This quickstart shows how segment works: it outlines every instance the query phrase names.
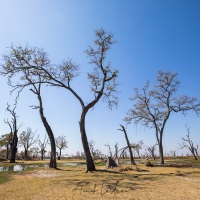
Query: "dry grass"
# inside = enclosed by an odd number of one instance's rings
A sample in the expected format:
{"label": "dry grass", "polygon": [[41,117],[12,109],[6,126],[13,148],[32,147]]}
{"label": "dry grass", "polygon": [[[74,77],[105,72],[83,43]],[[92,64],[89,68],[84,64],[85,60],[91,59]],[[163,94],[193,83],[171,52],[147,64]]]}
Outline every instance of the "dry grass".
{"label": "dry grass", "polygon": [[138,165],[139,171],[134,166],[124,165],[117,168],[111,169],[107,169],[101,166],[97,167],[97,171],[93,172],[85,173],[85,166],[71,167],[68,166],[60,168],[62,170],[54,170],[46,168],[38,168],[31,171],[27,171],[11,174],[11,180],[0,185],[0,199],[5,200],[14,199],[18,200],[22,199],[31,200],[52,200],[50,199],[68,200],[72,199],[79,200],[89,199],[104,200],[109,199],[119,200],[123,199],[128,200],[143,200],[154,199],[159,200],[200,199],[200,168],[175,168],[155,167],[149,168],[143,165]]}

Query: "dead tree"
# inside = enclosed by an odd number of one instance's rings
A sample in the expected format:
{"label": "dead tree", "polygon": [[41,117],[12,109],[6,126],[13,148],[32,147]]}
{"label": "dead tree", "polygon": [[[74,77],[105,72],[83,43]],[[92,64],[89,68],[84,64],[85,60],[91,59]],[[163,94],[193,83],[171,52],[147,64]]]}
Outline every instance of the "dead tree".
{"label": "dead tree", "polygon": [[112,158],[113,157],[110,145],[108,144],[104,146],[107,146],[109,150],[109,155],[111,156],[108,156]]}
{"label": "dead tree", "polygon": [[46,150],[45,151],[46,147],[46,146],[48,143],[48,139],[46,138],[46,134],[45,137],[43,141],[39,139],[38,140],[39,148],[40,146],[41,160],[45,159],[44,158],[44,157]]}
{"label": "dead tree", "polygon": [[31,128],[28,127],[26,130],[26,131],[21,132],[20,136],[19,137],[19,142],[24,148],[24,158],[27,159],[28,159],[28,150],[33,144],[37,142],[37,138],[35,138],[35,133],[37,132],[33,132]]}
{"label": "dead tree", "polygon": [[146,151],[150,153],[150,154],[154,161],[156,157],[155,154],[155,152],[157,144],[154,145],[149,147],[146,147]]}
{"label": "dead tree", "polygon": [[182,136],[182,140],[185,141],[181,144],[179,144],[181,149],[184,148],[188,148],[193,156],[195,160],[198,160],[199,156],[198,155],[198,144],[195,148],[192,140],[190,137],[190,129],[186,124],[185,128],[186,127],[188,134],[187,133],[186,138],[183,138]]}
{"label": "dead tree", "polygon": [[132,151],[130,142],[129,141],[128,136],[126,130],[124,126],[120,124],[120,125],[122,129],[116,129],[122,131],[124,133],[127,144],[127,147],[129,150],[131,160],[131,164],[134,165],[136,165],[136,163],[135,163]]}
{"label": "dead tree", "polygon": [[6,110],[11,114],[12,118],[9,122],[8,118],[7,120],[4,120],[5,123],[9,125],[10,131],[10,163],[15,163],[17,150],[18,140],[18,131],[21,125],[19,126],[17,126],[17,119],[16,110],[15,112],[17,105],[17,100],[16,98],[15,104],[13,109],[11,109],[9,104],[7,104],[7,108]]}
{"label": "dead tree", "polygon": [[11,134],[10,132],[9,134],[5,134],[1,136],[0,141],[0,147],[5,146],[6,148],[6,160],[10,159],[9,158],[10,150],[10,145],[12,141]]}
{"label": "dead tree", "polygon": [[140,140],[136,145],[135,149],[134,149],[136,152],[139,158],[141,158],[140,151],[142,149],[143,145],[144,144],[142,140]]}
{"label": "dead tree", "polygon": [[64,149],[68,147],[67,143],[68,145],[68,143],[65,138],[66,136],[61,135],[63,136],[58,136],[55,141],[56,145],[56,146],[59,150],[58,160],[62,159],[61,158],[61,153],[62,149]]}

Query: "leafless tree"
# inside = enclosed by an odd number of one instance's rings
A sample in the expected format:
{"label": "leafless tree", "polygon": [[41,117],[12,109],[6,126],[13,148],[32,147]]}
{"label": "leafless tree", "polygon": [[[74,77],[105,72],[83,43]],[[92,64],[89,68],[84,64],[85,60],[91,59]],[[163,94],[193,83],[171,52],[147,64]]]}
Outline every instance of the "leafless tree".
{"label": "leafless tree", "polygon": [[31,128],[28,127],[26,130],[26,131],[21,132],[19,136],[19,142],[24,148],[24,155],[25,159],[28,159],[27,154],[28,156],[28,150],[33,144],[37,142],[37,138],[35,138],[35,133],[37,132],[33,132]]}
{"label": "leafless tree", "polygon": [[58,160],[62,159],[61,158],[61,151],[66,148],[68,147],[68,142],[67,142],[65,137],[67,136],[65,136],[61,135],[63,136],[58,136],[55,141],[56,142],[56,146],[59,150],[59,153]]}
{"label": "leafless tree", "polygon": [[169,152],[169,156],[170,155],[174,157],[176,157],[176,150],[170,150]]}
{"label": "leafless tree", "polygon": [[48,143],[48,139],[45,134],[45,137],[43,141],[39,139],[38,140],[39,148],[40,146],[41,160],[45,159],[44,158],[44,155],[46,151],[45,148],[46,150],[46,146]]}
{"label": "leafless tree", "polygon": [[150,128],[154,128],[157,141],[159,148],[160,164],[164,164],[163,143],[163,135],[166,124],[170,116],[174,111],[175,113],[182,112],[183,114],[187,114],[187,111],[194,111],[198,114],[200,111],[200,102],[196,98],[190,97],[184,95],[180,96],[176,96],[177,91],[180,83],[177,79],[177,73],[159,71],[158,74],[155,87],[151,91],[149,88],[150,86],[149,81],[146,83],[141,92],[136,88],[134,97],[131,99],[133,102],[133,108],[130,109],[125,120],[126,122],[131,123],[132,120],[136,124],[140,123],[145,126]]}
{"label": "leafless tree", "polygon": [[[28,46],[24,48],[20,46],[18,47],[11,46],[8,54],[4,56],[5,63],[2,70],[1,69],[1,74],[8,76],[8,83],[12,88],[11,93],[16,90],[18,91],[18,97],[23,88],[29,87],[30,91],[37,96],[39,104],[38,106],[30,106],[34,109],[38,109],[40,116],[42,122],[48,134],[51,145],[51,155],[49,167],[53,168],[57,168],[56,161],[56,148],[54,136],[53,132],[44,114],[43,101],[42,102],[41,90],[42,86],[41,85],[46,79],[41,74],[40,68],[48,67],[50,63],[45,52],[39,49],[35,48],[29,48]],[[12,81],[12,79],[15,75],[19,75],[20,78],[18,82]]]}
{"label": "leafless tree", "polygon": [[118,154],[119,148],[118,146],[120,145],[117,143],[114,145],[115,151],[115,155],[114,153],[115,160],[119,160]]}
{"label": "leafless tree", "polygon": [[143,147],[144,142],[141,140],[135,145],[136,147],[134,149],[136,152],[139,158],[141,158],[140,151]]}
{"label": "leafless tree", "polygon": [[92,140],[88,142],[91,154],[92,154],[93,160],[98,159],[102,157],[102,153],[99,149],[95,149],[94,144],[95,146],[95,142]]}
{"label": "leafless tree", "polygon": [[[67,90],[74,95],[79,102],[81,106],[82,110],[79,123],[81,136],[84,152],[86,156],[86,171],[94,171],[95,167],[90,151],[87,137],[85,127],[85,119],[88,112],[91,109],[102,99],[108,103],[109,109],[117,105],[118,101],[116,94],[116,78],[119,71],[111,69],[110,63],[106,63],[107,53],[115,42],[112,34],[108,33],[104,29],[100,29],[95,31],[96,38],[94,42],[95,47],[89,47],[85,52],[87,56],[90,60],[90,64],[94,65],[93,72],[88,73],[88,78],[91,83],[90,85],[91,91],[94,97],[93,100],[86,104],[84,101],[73,88],[71,85],[72,80],[79,75],[79,66],[72,61],[72,59],[68,59],[58,66],[50,64],[50,62],[46,54],[43,50],[36,48],[31,48],[27,46],[25,48],[21,47],[11,47],[10,52],[4,56],[5,63],[1,72],[3,75],[7,75],[10,83],[13,76],[17,73],[21,72],[21,70],[27,70],[29,76],[33,76],[33,78],[35,84],[41,83],[63,88]],[[34,78],[39,76],[41,79],[39,80]]]}
{"label": "leafless tree", "polygon": [[12,117],[10,121],[8,119],[3,121],[5,122],[5,123],[9,125],[10,131],[10,163],[15,163],[17,150],[18,140],[18,131],[21,125],[21,123],[19,127],[17,124],[17,118],[18,118],[15,109],[16,111],[17,103],[17,99],[16,99],[13,109],[11,109],[9,104],[7,104],[7,110],[11,115]]}
{"label": "leafless tree", "polygon": [[129,150],[131,160],[131,164],[133,165],[137,165],[136,164],[134,160],[133,153],[131,148],[131,144],[130,144],[126,130],[124,126],[120,124],[121,128],[122,129],[116,129],[122,131],[124,133],[127,144],[127,146]]}
{"label": "leafless tree", "polygon": [[150,152],[151,157],[155,160],[156,156],[155,157],[155,152],[157,144],[154,145],[149,147],[146,147],[146,150],[149,154]]}
{"label": "leafless tree", "polygon": [[106,144],[105,146],[107,146],[109,150],[109,157],[113,158],[111,157],[113,157],[111,149],[110,144]]}
{"label": "leafless tree", "polygon": [[92,155],[93,159],[95,159],[95,149],[94,148],[95,142],[92,140],[88,142],[88,146],[89,144],[90,151]]}
{"label": "leafless tree", "polygon": [[41,152],[39,148],[37,147],[33,147],[29,149],[31,150],[30,151],[31,153],[33,158],[37,158],[39,153]]}
{"label": "leafless tree", "polygon": [[192,140],[190,137],[190,128],[186,126],[187,132],[188,132],[186,136],[186,138],[183,138],[182,136],[182,140],[185,141],[181,144],[179,144],[180,146],[180,148],[188,148],[193,156],[195,160],[198,160],[198,144],[195,148]]}
{"label": "leafless tree", "polygon": [[1,147],[5,146],[6,148],[6,159],[9,159],[10,147],[11,141],[12,143],[11,133],[7,134],[5,134],[1,136],[0,141],[0,147]]}

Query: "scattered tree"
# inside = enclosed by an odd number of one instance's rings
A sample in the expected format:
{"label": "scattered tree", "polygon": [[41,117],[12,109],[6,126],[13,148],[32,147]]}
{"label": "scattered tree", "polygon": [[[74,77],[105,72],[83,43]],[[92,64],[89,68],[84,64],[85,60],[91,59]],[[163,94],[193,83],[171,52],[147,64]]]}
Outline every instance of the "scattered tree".
{"label": "scattered tree", "polygon": [[18,128],[17,123],[17,119],[16,110],[15,112],[17,105],[17,98],[13,109],[11,109],[9,104],[7,104],[7,111],[11,114],[12,118],[9,122],[8,118],[7,120],[4,120],[5,123],[9,125],[10,131],[10,163],[15,163],[17,150],[18,140],[18,131],[21,125]]}
{"label": "scattered tree", "polygon": [[92,140],[88,142],[88,144],[90,149],[91,155],[92,153],[93,160],[95,160],[95,155],[96,157],[94,146],[95,142]]}
{"label": "scattered tree", "polygon": [[39,139],[35,138],[35,133],[37,132],[33,132],[31,128],[28,127],[26,130],[26,131],[21,132],[20,136],[19,137],[19,142],[24,148],[24,158],[27,159],[28,159],[28,150],[33,144],[37,142],[37,140]]}
{"label": "scattered tree", "polygon": [[115,42],[113,39],[113,35],[108,33],[102,29],[94,31],[96,38],[94,42],[96,48],[90,47],[85,51],[88,58],[91,58],[89,63],[94,65],[93,72],[88,74],[88,78],[91,83],[90,87],[94,97],[93,100],[88,103],[85,103],[75,90],[71,87],[71,83],[74,78],[79,75],[79,69],[78,65],[74,63],[71,59],[64,61],[60,66],[51,65],[49,60],[46,55],[44,51],[37,48],[24,47],[11,47],[11,52],[3,57],[6,62],[3,66],[2,75],[8,75],[9,80],[17,73],[22,70],[28,70],[28,76],[38,77],[38,75],[43,78],[40,80],[36,79],[32,79],[35,84],[40,83],[45,83],[49,85],[63,88],[67,90],[72,93],[79,102],[81,106],[82,110],[80,119],[79,123],[82,142],[84,151],[86,158],[86,171],[94,171],[95,167],[90,151],[87,138],[85,127],[85,121],[87,113],[98,103],[101,98],[107,102],[110,109],[118,103],[118,99],[115,94],[116,94],[116,78],[119,71],[111,69],[110,63],[106,63],[107,53]]}
{"label": "scattered tree", "polygon": [[109,157],[113,158],[111,157],[113,157],[112,154],[111,148],[109,144],[106,144],[108,145],[104,145],[108,147],[109,151]]}
{"label": "scattered tree", "polygon": [[186,138],[183,138],[182,136],[182,140],[185,141],[181,144],[179,144],[180,146],[180,148],[188,148],[193,156],[195,160],[198,160],[198,144],[195,148],[192,140],[190,137],[190,129],[186,124],[186,128],[188,133],[186,136]]}
{"label": "scattered tree", "polygon": [[58,160],[62,159],[61,158],[61,153],[62,149],[64,149],[68,147],[67,145],[68,143],[65,138],[67,136],[62,136],[64,135],[57,137],[55,141],[56,142],[56,146],[59,150],[59,153]]}
{"label": "scattered tree", "polygon": [[144,144],[142,140],[141,140],[135,145],[136,147],[134,149],[136,152],[139,158],[141,158],[140,151],[143,147],[143,143]]}
{"label": "scattered tree", "polygon": [[174,111],[176,113],[181,112],[187,115],[187,111],[193,110],[198,114],[200,111],[200,102],[196,98],[192,98],[187,96],[175,96],[178,89],[180,83],[177,79],[177,73],[158,71],[157,82],[153,90],[149,90],[149,81],[146,83],[141,92],[136,88],[134,97],[131,99],[134,103],[132,109],[130,109],[125,120],[126,122],[131,123],[132,120],[135,124],[140,123],[145,126],[150,128],[154,128],[157,141],[159,149],[160,160],[160,164],[164,164],[163,143],[163,136],[165,127],[168,120],[170,116]]}
{"label": "scattered tree", "polygon": [[[51,146],[51,154],[49,167],[53,168],[57,168],[56,161],[56,148],[54,136],[53,132],[44,114],[43,103],[41,93],[41,84],[46,80],[41,74],[40,68],[44,68],[49,66],[50,62],[45,52],[41,50],[36,48],[22,47],[17,47],[11,46],[8,54],[4,56],[5,63],[1,72],[4,76],[8,76],[8,84],[13,88],[11,92],[18,90],[18,96],[24,88],[29,87],[31,92],[37,96],[39,102],[39,106],[32,106],[33,109],[38,109],[39,111],[40,117],[43,124],[49,137],[50,142]],[[20,77],[18,82],[11,80],[16,74]]]}
{"label": "scattered tree", "polygon": [[176,150],[170,150],[169,152],[169,156],[170,155],[174,157],[176,157]]}
{"label": "scattered tree", "polygon": [[117,142],[114,146],[115,150],[114,152],[116,152],[114,154],[115,160],[119,160],[118,154],[119,150],[118,144]]}
{"label": "scattered tree", "polygon": [[44,158],[44,157],[46,150],[46,146],[48,143],[48,139],[46,138],[46,134],[45,137],[43,141],[42,142],[39,138],[38,140],[39,148],[40,146],[41,160],[45,159]]}
{"label": "scattered tree", "polygon": [[[136,163],[135,163],[132,151],[131,147],[132,149],[132,147],[129,141],[128,136],[126,130],[124,126],[120,124],[121,128],[122,129],[116,129],[122,131],[124,133],[127,144],[127,146],[129,150],[131,162],[132,165],[136,165]],[[125,152],[125,148],[123,151]]]}
{"label": "scattered tree", "polygon": [[150,153],[150,154],[154,161],[156,157],[155,154],[155,152],[157,144],[154,145],[149,147],[146,147],[146,151]]}
{"label": "scattered tree", "polygon": [[41,152],[39,148],[37,147],[34,147],[30,148],[30,150],[31,154],[33,158],[33,159],[38,157],[38,154]]}
{"label": "scattered tree", "polygon": [[6,148],[6,159],[9,159],[10,148],[11,140],[11,133],[7,134],[5,134],[1,136],[0,141],[0,147],[1,147],[5,146]]}

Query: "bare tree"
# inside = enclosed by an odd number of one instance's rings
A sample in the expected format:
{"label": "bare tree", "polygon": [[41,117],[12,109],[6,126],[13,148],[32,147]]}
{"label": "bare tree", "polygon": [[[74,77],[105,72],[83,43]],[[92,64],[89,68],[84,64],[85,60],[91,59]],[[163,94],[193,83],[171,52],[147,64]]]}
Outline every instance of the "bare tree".
{"label": "bare tree", "polygon": [[26,130],[26,131],[21,132],[21,133],[19,137],[19,142],[24,148],[24,155],[25,159],[28,159],[27,154],[28,156],[28,150],[35,142],[36,144],[37,138],[35,138],[35,133],[37,132],[33,132],[31,128],[28,127]]}
{"label": "bare tree", "polygon": [[95,160],[95,155],[96,157],[95,153],[94,144],[95,146],[95,142],[92,140],[88,142],[88,144],[90,149],[91,155],[92,153],[93,160]]}
{"label": "bare tree", "polygon": [[59,150],[59,153],[58,160],[62,159],[61,158],[61,153],[62,149],[64,149],[68,147],[67,143],[68,145],[68,143],[65,138],[67,136],[65,136],[61,135],[63,136],[58,136],[55,141],[56,142],[56,146]]}
{"label": "bare tree", "polygon": [[[49,137],[51,145],[51,154],[49,167],[53,168],[57,168],[56,161],[56,148],[54,136],[53,132],[44,114],[43,103],[41,93],[41,85],[46,79],[41,76],[41,72],[39,69],[49,65],[50,62],[45,52],[36,48],[30,49],[27,47],[24,48],[11,46],[9,54],[4,55],[5,64],[1,73],[4,75],[8,76],[8,83],[12,88],[11,93],[16,90],[18,90],[18,97],[23,88],[29,87],[31,92],[37,96],[39,102],[39,106],[32,106],[33,109],[38,109],[39,111],[40,117],[43,124]],[[20,78],[18,82],[12,81],[12,79],[16,74],[20,74]],[[34,69],[34,64],[36,66]]]}
{"label": "bare tree", "polygon": [[4,120],[5,123],[9,125],[10,131],[10,163],[15,163],[16,155],[17,151],[18,139],[18,131],[21,125],[19,126],[17,126],[17,119],[16,110],[15,112],[17,105],[17,98],[14,105],[14,107],[15,108],[11,109],[9,104],[7,104],[7,111],[11,114],[12,118],[9,122],[8,118],[7,120]]}
{"label": "bare tree", "polygon": [[154,145],[149,147],[146,147],[146,151],[150,153],[151,157],[155,160],[156,156],[155,157],[155,152],[157,144]]}
{"label": "bare tree", "polygon": [[131,123],[132,120],[135,124],[140,123],[145,126],[150,128],[154,128],[157,141],[159,148],[160,164],[164,164],[163,143],[163,135],[166,124],[170,116],[174,112],[176,113],[181,112],[187,115],[187,111],[193,110],[198,114],[200,110],[200,102],[196,98],[185,96],[186,95],[180,96],[175,96],[178,89],[180,83],[177,79],[177,73],[158,71],[157,82],[153,90],[149,90],[149,82],[147,82],[140,93],[136,87],[134,96],[131,100],[134,102],[132,110],[130,109],[125,120],[126,122]]}
{"label": "bare tree", "polygon": [[182,140],[185,141],[181,144],[179,144],[180,146],[180,148],[188,148],[193,156],[195,160],[198,160],[198,144],[195,148],[192,140],[190,137],[190,129],[186,124],[186,128],[188,133],[186,136],[186,138],[183,138],[182,136]]}
{"label": "bare tree", "polygon": [[[129,141],[128,136],[126,130],[124,126],[120,124],[121,128],[122,129],[116,129],[122,131],[124,133],[127,144],[127,146],[129,150],[131,160],[131,164],[134,165],[136,165],[136,163],[135,163],[132,151],[130,142]],[[125,153],[125,148],[124,151]]]}
{"label": "bare tree", "polygon": [[[91,83],[90,87],[94,97],[93,100],[88,103],[85,102],[71,86],[72,80],[79,75],[79,66],[70,59],[57,66],[51,64],[44,51],[37,48],[24,47],[11,47],[11,51],[8,55],[4,55],[4,59],[6,62],[3,66],[2,74],[8,76],[9,82],[14,75],[22,70],[28,70],[29,75],[35,77],[39,76],[43,78],[41,80],[33,79],[35,84],[40,83],[45,83],[49,85],[63,88],[67,90],[74,95],[79,102],[81,106],[82,110],[79,123],[82,142],[84,151],[86,158],[86,171],[94,171],[95,167],[90,151],[87,137],[85,127],[85,121],[88,111],[94,107],[98,103],[100,99],[107,101],[109,108],[117,105],[118,99],[115,94],[116,94],[116,78],[119,71],[111,69],[110,63],[106,63],[107,53],[115,42],[113,39],[113,35],[108,33],[104,29],[100,29],[95,31],[96,38],[94,42],[95,48],[89,47],[85,52],[88,58],[90,58],[90,64],[94,65],[93,72],[88,73],[88,78]],[[42,55],[39,57],[36,55]]]}
{"label": "bare tree", "polygon": [[113,157],[110,145],[108,144],[104,145],[107,146],[109,150],[109,154],[110,156],[108,157]]}
{"label": "bare tree", "polygon": [[38,154],[41,152],[39,148],[37,147],[34,147],[30,148],[30,151],[32,155],[33,159],[38,157]]}
{"label": "bare tree", "polygon": [[41,160],[45,159],[44,158],[44,157],[46,150],[46,146],[48,143],[48,137],[47,139],[45,134],[45,137],[43,141],[42,142],[39,138],[38,140],[39,148],[40,146]]}
{"label": "bare tree", "polygon": [[120,144],[116,143],[114,146],[115,150],[114,153],[115,151],[114,157],[116,158],[114,159],[118,161],[119,160],[118,153],[119,149],[118,145]]}
{"label": "bare tree", "polygon": [[140,151],[143,147],[143,143],[144,144],[142,140],[141,140],[134,146],[136,146],[134,150],[135,150],[139,158],[141,158]]}
{"label": "bare tree", "polygon": [[174,157],[176,157],[176,150],[170,150],[169,152],[169,156],[170,155]]}
{"label": "bare tree", "polygon": [[6,159],[9,159],[10,148],[11,140],[12,142],[11,138],[12,140],[11,135],[11,133],[7,134],[5,134],[1,136],[0,141],[0,147],[1,147],[5,146],[6,148]]}

